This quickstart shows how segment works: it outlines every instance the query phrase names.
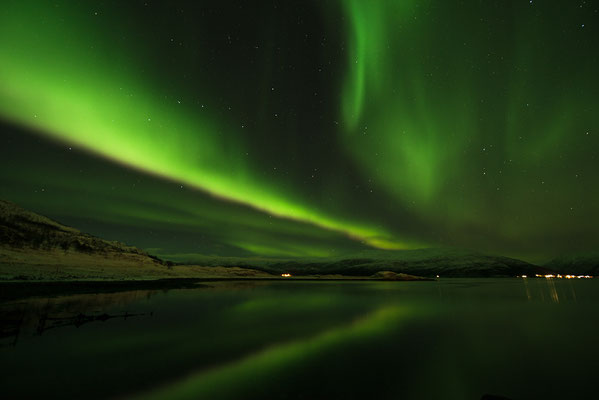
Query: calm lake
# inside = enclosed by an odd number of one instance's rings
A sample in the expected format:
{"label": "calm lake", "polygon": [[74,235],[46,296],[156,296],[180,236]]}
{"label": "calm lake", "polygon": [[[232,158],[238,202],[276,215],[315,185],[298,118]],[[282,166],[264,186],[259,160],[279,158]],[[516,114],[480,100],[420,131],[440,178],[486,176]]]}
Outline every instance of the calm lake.
{"label": "calm lake", "polygon": [[315,398],[478,399],[485,394],[501,395],[514,400],[599,398],[596,377],[599,366],[598,332],[599,328],[599,279],[443,279],[430,282],[330,282],[278,281],[209,282],[196,288],[161,291],[138,290],[125,292],[28,299],[0,304],[1,329],[0,348],[0,386],[3,398],[102,398],[311,399]]}

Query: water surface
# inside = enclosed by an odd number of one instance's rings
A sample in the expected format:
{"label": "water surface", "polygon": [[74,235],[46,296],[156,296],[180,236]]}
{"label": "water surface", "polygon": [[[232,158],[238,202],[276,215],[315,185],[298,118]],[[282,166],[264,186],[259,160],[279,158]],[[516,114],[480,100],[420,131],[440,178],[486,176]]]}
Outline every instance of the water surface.
{"label": "water surface", "polygon": [[0,304],[2,327],[0,343],[0,386],[8,398],[129,398],[304,398],[480,399],[483,394],[497,394],[513,399],[597,398],[594,381],[598,364],[596,334],[599,323],[599,282],[595,280],[500,279],[443,279],[432,282],[211,282],[196,289],[161,291],[138,290],[124,292],[27,299]]}

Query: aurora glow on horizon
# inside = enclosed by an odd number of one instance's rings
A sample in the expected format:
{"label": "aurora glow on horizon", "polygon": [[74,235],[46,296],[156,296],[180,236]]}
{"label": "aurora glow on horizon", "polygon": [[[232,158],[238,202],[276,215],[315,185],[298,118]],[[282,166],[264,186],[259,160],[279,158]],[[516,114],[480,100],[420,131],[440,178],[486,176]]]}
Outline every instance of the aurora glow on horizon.
{"label": "aurora glow on horizon", "polygon": [[165,257],[191,259],[198,254],[280,256],[332,256],[369,248],[404,249],[432,246],[459,246],[537,260],[565,253],[597,249],[599,210],[599,86],[596,44],[598,9],[596,2],[471,2],[466,7],[443,1],[394,1],[260,2],[250,5],[240,1],[209,2],[95,1],[82,3],[8,0],[0,12],[0,101],[2,170],[0,196],[97,235],[138,245]]}

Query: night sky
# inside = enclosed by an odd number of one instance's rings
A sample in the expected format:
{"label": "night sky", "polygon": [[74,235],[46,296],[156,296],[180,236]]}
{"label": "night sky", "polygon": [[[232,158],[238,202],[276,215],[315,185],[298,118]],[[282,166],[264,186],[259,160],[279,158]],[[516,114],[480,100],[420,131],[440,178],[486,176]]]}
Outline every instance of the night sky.
{"label": "night sky", "polygon": [[299,257],[341,256],[372,248],[391,249],[455,246],[542,262],[558,254],[597,250],[599,238],[599,1],[357,0],[319,1],[53,1],[3,0],[0,9],[0,197],[95,235],[132,244],[168,259],[192,261],[197,255]]}

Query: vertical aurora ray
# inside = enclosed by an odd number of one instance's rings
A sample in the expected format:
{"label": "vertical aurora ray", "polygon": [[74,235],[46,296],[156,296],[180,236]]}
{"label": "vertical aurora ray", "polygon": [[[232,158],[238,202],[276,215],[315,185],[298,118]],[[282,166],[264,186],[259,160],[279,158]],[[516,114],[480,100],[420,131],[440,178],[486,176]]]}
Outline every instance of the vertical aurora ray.
{"label": "vertical aurora ray", "polygon": [[469,112],[470,100],[466,95],[459,99],[457,110],[447,110],[447,105],[437,107],[445,101],[436,94],[431,96],[429,76],[421,64],[429,62],[420,52],[420,47],[431,39],[419,17],[428,2],[400,2],[384,1],[373,4],[356,1],[344,2],[351,29],[352,45],[348,59],[348,69],[342,107],[349,151],[368,173],[375,175],[393,194],[407,201],[416,201],[428,204],[440,190],[440,176],[449,162],[455,161],[456,154],[465,137],[473,130],[468,121],[456,119],[452,122],[456,125],[442,135],[442,125],[447,119]]}
{"label": "vertical aurora ray", "polygon": [[598,143],[591,132],[597,125],[597,79],[589,79],[591,68],[597,68],[597,58],[588,56],[593,52],[588,20],[584,11],[573,7],[561,11],[558,5],[523,2],[499,9],[491,5],[479,4],[461,8],[446,2],[378,2],[342,1],[341,5],[348,21],[349,40],[343,97],[340,108],[344,123],[342,131],[348,153],[361,165],[363,174],[376,182],[405,209],[410,209],[428,223],[446,230],[448,236],[462,236],[463,243],[475,243],[478,235],[489,235],[487,240],[525,247],[528,241],[541,242],[549,230],[567,238],[569,229],[573,238],[593,228],[583,218],[588,213],[597,216],[599,210],[582,200],[585,189],[590,197],[596,196],[596,173],[589,167],[598,157],[591,148],[580,147]]}

